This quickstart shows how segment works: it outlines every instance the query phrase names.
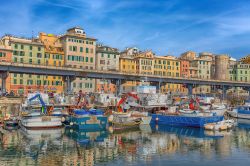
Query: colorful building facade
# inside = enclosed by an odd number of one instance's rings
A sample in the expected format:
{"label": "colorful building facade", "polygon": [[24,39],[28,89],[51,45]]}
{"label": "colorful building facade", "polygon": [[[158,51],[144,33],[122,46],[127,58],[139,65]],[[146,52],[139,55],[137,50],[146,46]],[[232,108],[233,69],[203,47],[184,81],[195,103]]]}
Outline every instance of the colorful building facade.
{"label": "colorful building facade", "polygon": [[[96,55],[95,59],[96,63],[96,68],[97,70],[106,71],[119,71],[119,59],[120,55],[118,49],[109,47],[108,46],[98,45],[96,48]],[[96,92],[113,93],[117,92],[116,91],[116,85],[111,83],[111,80],[97,79],[96,80]]]}
{"label": "colorful building facade", "polygon": [[[66,34],[60,36],[60,41],[62,45],[64,51],[65,59],[65,67],[71,67],[75,68],[91,70],[95,69],[96,61],[95,63],[96,47],[96,39],[85,36],[87,35],[81,27],[74,27],[72,28],[67,30]],[[75,78],[75,79],[72,83],[71,87],[73,92],[78,92],[81,90],[85,92],[94,92],[96,87],[95,84],[95,80],[90,78]]]}
{"label": "colorful building facade", "polygon": [[[59,67],[64,66],[64,61],[65,57],[64,56],[64,52],[58,36],[52,34],[40,33],[39,36],[40,41],[44,44],[44,51],[45,65],[48,66],[57,66]],[[62,93],[64,92],[64,87],[63,78],[60,76],[45,76],[46,79],[43,81],[44,89],[45,92]]]}
{"label": "colorful building facade", "polygon": [[[8,44],[11,48],[12,52],[12,56],[11,61],[17,63],[25,63],[39,65],[43,65],[45,64],[44,51],[44,47],[42,43],[37,39],[33,39],[21,38],[13,36],[5,36],[1,39],[6,47]],[[12,73],[10,74],[9,75],[10,79],[9,88],[7,85],[7,91],[12,91],[17,94],[26,94],[31,92],[40,91],[44,91],[43,83],[44,77],[39,75],[24,74],[20,74]]]}

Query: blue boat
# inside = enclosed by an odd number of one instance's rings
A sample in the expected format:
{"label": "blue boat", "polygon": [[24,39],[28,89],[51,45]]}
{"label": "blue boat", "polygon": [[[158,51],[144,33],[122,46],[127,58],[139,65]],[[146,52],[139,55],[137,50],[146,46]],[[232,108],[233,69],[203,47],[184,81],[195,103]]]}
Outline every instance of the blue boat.
{"label": "blue boat", "polygon": [[176,115],[172,115],[152,114],[152,117],[151,124],[156,124],[180,126],[193,127],[197,127],[199,128],[204,127],[205,124],[209,123],[213,123],[217,122],[222,121],[224,117],[222,116],[215,116],[217,115],[209,116],[194,116]]}
{"label": "blue boat", "polygon": [[74,128],[80,130],[101,130],[106,129],[108,124],[108,120],[107,116],[102,115],[105,113],[101,110],[95,109],[86,110],[82,109],[76,109],[78,110],[73,110],[73,114],[67,117],[67,120],[72,128]]}

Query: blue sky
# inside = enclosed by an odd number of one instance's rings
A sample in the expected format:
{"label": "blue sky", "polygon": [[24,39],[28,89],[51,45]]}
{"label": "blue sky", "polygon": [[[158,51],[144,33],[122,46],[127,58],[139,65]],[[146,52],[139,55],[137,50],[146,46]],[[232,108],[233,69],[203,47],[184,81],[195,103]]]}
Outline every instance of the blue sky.
{"label": "blue sky", "polygon": [[1,0],[0,4],[0,35],[8,34],[12,34],[20,36],[31,37],[33,32],[36,36],[41,31],[49,33],[62,34],[69,28],[78,25],[84,28],[88,36],[97,38],[99,42],[123,50],[125,47],[136,46],[143,50],[151,49],[158,55],[165,55],[169,54],[177,56],[185,51],[192,50],[197,52],[208,51],[216,54],[225,53],[238,59],[250,53],[250,1],[246,0]]}

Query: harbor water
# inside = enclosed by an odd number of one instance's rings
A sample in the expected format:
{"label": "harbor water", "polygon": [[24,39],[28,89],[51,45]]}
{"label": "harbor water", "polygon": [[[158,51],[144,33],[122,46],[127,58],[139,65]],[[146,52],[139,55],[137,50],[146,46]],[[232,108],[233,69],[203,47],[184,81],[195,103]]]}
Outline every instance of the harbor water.
{"label": "harbor water", "polygon": [[240,123],[237,127],[230,131],[218,132],[209,132],[202,129],[185,127],[161,126],[141,126],[137,129],[121,131],[112,131],[112,129],[105,131],[81,131],[65,128],[45,130],[28,130],[24,129],[10,130],[6,130],[0,129],[0,166],[25,165],[44,165],[48,166],[57,165],[117,165],[174,165],[179,166],[190,165],[194,166],[205,165],[213,165],[211,166],[225,165],[229,166],[238,165],[245,166],[250,162],[250,127],[250,123]]}

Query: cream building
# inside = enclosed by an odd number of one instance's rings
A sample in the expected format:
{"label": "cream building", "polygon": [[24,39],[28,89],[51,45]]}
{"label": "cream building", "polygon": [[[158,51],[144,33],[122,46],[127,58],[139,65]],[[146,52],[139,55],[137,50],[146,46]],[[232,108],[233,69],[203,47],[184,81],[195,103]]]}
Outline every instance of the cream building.
{"label": "cream building", "polygon": [[[85,32],[84,31],[81,27],[74,27],[72,28],[67,30],[66,34],[65,34],[60,37],[60,41],[61,41],[63,46],[65,58],[65,66],[83,69],[89,69],[94,70],[96,62],[95,63],[96,47],[96,40],[95,38],[87,37]],[[72,88],[73,92],[78,92],[79,90],[83,90],[83,92],[94,92],[95,90],[95,81],[94,79],[86,78],[76,78],[72,83]]]}

